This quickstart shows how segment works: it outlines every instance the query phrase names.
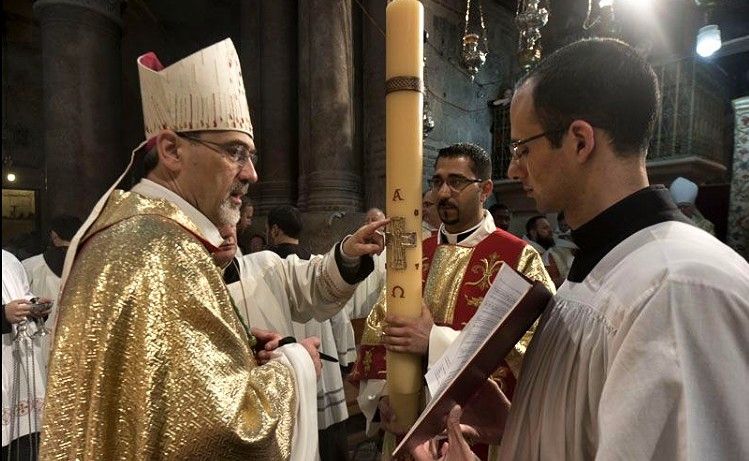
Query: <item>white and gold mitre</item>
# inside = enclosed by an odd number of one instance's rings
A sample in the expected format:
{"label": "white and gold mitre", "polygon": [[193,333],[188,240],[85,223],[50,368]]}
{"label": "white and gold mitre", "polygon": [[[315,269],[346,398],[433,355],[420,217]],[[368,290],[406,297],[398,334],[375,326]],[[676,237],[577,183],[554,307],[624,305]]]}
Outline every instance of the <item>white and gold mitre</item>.
{"label": "white and gold mitre", "polygon": [[165,68],[153,52],[146,53],[138,58],[138,62],[146,140],[151,139],[161,130],[168,129],[178,132],[216,130],[228,130],[245,132],[253,138],[253,132],[238,55],[231,39],[228,38],[195,53]]}

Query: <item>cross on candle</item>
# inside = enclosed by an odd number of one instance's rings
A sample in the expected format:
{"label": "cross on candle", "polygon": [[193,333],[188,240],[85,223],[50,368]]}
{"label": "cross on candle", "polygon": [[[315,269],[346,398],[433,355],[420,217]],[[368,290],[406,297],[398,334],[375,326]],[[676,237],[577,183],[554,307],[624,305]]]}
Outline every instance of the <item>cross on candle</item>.
{"label": "cross on candle", "polygon": [[405,232],[405,219],[402,217],[393,217],[386,232],[387,258],[387,267],[397,270],[405,270],[407,266],[406,255],[406,248],[415,248],[417,243],[415,232]]}

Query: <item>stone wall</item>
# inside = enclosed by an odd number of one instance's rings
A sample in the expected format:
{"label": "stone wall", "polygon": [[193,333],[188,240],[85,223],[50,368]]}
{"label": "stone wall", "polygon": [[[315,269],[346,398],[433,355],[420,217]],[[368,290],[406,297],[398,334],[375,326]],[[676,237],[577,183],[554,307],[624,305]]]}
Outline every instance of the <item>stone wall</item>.
{"label": "stone wall", "polygon": [[733,100],[733,105],[735,112],[735,142],[733,158],[733,165],[729,209],[727,241],[728,245],[738,252],[745,258],[749,259],[749,96]]}
{"label": "stone wall", "polygon": [[[2,69],[2,104],[3,108],[2,147],[4,155],[13,155],[13,165],[39,169],[42,173],[44,160],[43,149],[43,116],[42,77],[41,73],[42,59],[38,25],[34,24],[30,3],[19,1],[3,1],[3,10],[5,18],[3,32]],[[27,178],[18,177],[19,183]],[[24,181],[20,186],[28,186]]]}
{"label": "stone wall", "polygon": [[[42,76],[40,71],[42,59],[39,27],[33,22],[31,3],[23,0],[8,0],[3,2],[2,97],[2,126],[3,188],[36,190],[35,205],[36,209],[34,213],[22,219],[3,219],[2,232],[2,241],[4,246],[9,244],[12,239],[40,229],[41,221],[40,205],[46,199],[45,192],[43,142],[43,117]],[[6,175],[11,172],[17,177],[13,182],[8,181]],[[10,214],[8,210],[4,210],[4,217]],[[6,159],[12,162],[6,164]]]}
{"label": "stone wall", "polygon": [[[491,152],[492,146],[492,111],[489,103],[501,97],[502,90],[513,85],[513,80],[519,76],[520,70],[514,55],[517,33],[513,21],[514,14],[495,1],[482,1],[487,32],[489,53],[485,64],[473,81],[460,63],[460,56],[465,16],[465,2],[456,0],[425,0],[425,28],[429,36],[424,48],[426,60],[425,75],[427,90],[426,98],[436,124],[424,141],[424,178],[432,177],[437,151],[442,147],[459,142],[472,142]],[[362,3],[372,18],[363,17],[362,33],[359,39],[367,42],[363,60],[362,77],[364,81],[364,118],[363,122],[365,179],[365,206],[383,207],[385,186],[384,107],[384,79],[385,51],[384,42],[385,2],[371,0]]]}

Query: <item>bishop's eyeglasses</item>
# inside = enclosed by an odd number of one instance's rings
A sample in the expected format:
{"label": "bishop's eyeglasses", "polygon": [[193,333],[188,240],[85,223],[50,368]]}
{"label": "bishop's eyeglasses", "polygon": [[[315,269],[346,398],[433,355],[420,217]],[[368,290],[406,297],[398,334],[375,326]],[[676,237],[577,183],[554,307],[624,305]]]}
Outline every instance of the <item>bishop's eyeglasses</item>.
{"label": "bishop's eyeglasses", "polygon": [[177,133],[178,136],[188,140],[202,145],[220,154],[225,155],[242,169],[250,161],[253,165],[257,165],[259,158],[257,153],[253,152],[244,144],[233,142],[221,144],[195,137],[190,136],[183,133]]}

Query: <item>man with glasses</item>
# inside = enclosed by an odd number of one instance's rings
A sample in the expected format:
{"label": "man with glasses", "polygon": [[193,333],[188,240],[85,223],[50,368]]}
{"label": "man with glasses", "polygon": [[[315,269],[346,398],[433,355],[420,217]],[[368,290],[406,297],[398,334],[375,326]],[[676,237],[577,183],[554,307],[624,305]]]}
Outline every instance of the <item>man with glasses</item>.
{"label": "man with glasses", "polygon": [[[137,150],[145,145],[144,178],[128,192],[119,190],[107,192],[71,243],[64,269],[54,350],[50,365],[41,452],[41,459],[314,459],[317,453],[316,380],[321,365],[315,342],[279,346],[280,335],[251,328],[238,313],[239,308],[246,312],[262,299],[247,300],[241,305],[234,305],[211,254],[220,250],[223,242],[219,227],[236,225],[249,183],[257,181],[255,145],[238,57],[231,41],[226,39],[165,68],[152,52],[138,58],[146,139]],[[357,232],[337,247],[327,270],[319,266],[308,271],[326,279],[317,293],[324,299],[339,297],[355,289],[343,273],[332,269],[339,258],[353,259],[355,279],[361,280],[366,274],[357,274],[367,259],[359,256],[383,250],[374,225],[366,232]],[[251,282],[263,283],[261,276]]]}
{"label": "man with glasses", "polygon": [[[485,441],[501,440],[500,459],[590,459],[663,460],[749,459],[749,407],[745,391],[749,376],[749,266],[745,259],[707,233],[689,224],[663,185],[649,186],[645,159],[661,103],[657,77],[651,66],[631,46],[614,39],[587,39],[568,45],[543,60],[520,84],[511,105],[512,137],[518,139],[508,176],[520,180],[542,213],[563,210],[579,250],[567,278],[543,315],[530,346],[506,425],[501,414],[501,396],[468,402],[464,422],[477,426]],[[448,459],[467,459],[470,455],[452,418],[449,447],[460,453],[447,453]],[[488,424],[472,417],[492,414],[495,421]]]}
{"label": "man with glasses", "polygon": [[[492,192],[491,159],[485,150],[473,144],[461,143],[441,149],[436,160],[434,174],[431,179],[431,198],[435,201],[442,224],[438,233],[423,242],[423,307],[421,317],[413,319],[388,315],[383,295],[369,315],[363,335],[353,379],[360,381],[359,403],[370,424],[378,407],[379,396],[385,393],[385,351],[407,352],[422,355],[430,366],[440,357],[474,314],[502,264],[508,264],[530,278],[541,281],[553,291],[554,285],[544,268],[539,254],[526,242],[496,227],[493,218],[482,206]],[[508,395],[512,395],[521,360],[530,337],[528,334],[506,358],[506,364],[496,374],[497,380]],[[380,401],[380,417],[386,430],[393,429],[387,397]],[[393,447],[386,444],[383,451]]]}

